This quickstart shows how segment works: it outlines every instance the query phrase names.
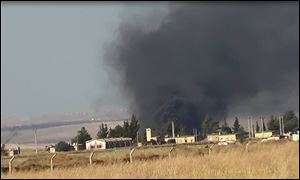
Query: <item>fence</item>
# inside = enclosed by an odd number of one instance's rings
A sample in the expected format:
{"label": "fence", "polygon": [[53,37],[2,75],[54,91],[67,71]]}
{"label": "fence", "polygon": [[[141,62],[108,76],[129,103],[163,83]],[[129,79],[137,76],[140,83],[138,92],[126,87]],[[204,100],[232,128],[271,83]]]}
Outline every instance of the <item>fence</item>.
{"label": "fence", "polygon": [[[167,157],[172,158],[172,155],[175,149],[175,145],[177,149],[177,147],[182,147],[182,145],[176,145],[172,144],[172,146],[169,145],[157,146],[151,148],[163,148],[171,147],[166,153],[165,155],[161,155]],[[133,163],[134,159],[134,153],[140,150],[145,150],[152,147],[150,146],[147,147],[134,147],[130,149],[129,156],[129,162],[132,163]],[[55,161],[57,161],[56,163],[60,162],[59,158],[56,160],[58,153],[54,153],[50,158],[50,170],[53,171],[55,170],[54,165]],[[9,160],[9,173],[12,174],[13,172],[13,163],[15,158],[17,159],[19,159],[14,156]],[[89,156],[88,158],[89,162],[88,165],[92,166],[93,164],[93,157],[96,153],[97,155],[96,151],[92,151]],[[213,145],[212,146],[208,148],[208,154],[210,154],[212,149]],[[81,154],[86,152],[75,153],[73,154]],[[200,145],[198,144],[188,144],[191,145]],[[98,154],[101,154],[101,151],[99,151],[100,153]]]}

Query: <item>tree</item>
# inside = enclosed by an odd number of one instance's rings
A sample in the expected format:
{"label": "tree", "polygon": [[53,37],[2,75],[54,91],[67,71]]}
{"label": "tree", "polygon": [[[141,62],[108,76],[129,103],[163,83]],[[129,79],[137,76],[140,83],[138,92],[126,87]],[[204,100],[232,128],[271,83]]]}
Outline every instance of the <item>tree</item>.
{"label": "tree", "polygon": [[140,126],[137,119],[136,120],[136,116],[133,114],[131,118],[130,124],[129,127],[129,134],[128,132],[129,137],[132,137],[130,138],[135,139],[138,131],[140,127]]}
{"label": "tree", "polygon": [[219,121],[216,120],[212,118],[208,115],[206,115],[202,123],[202,126],[204,133],[205,136],[210,133],[216,132],[219,128]]}
{"label": "tree", "polygon": [[[284,131],[286,132],[290,131],[294,131],[295,129],[299,128],[299,126],[298,121],[299,123],[299,118],[295,115],[294,111],[290,110],[290,111],[285,112],[283,116]],[[267,124],[269,130],[279,130],[279,119],[276,117],[272,115],[270,118],[270,119]]]}
{"label": "tree", "polygon": [[84,128],[86,127],[82,127],[81,130],[80,129],[77,133],[77,135],[73,140],[72,138],[72,143],[77,142],[79,143],[77,144],[82,144],[82,148],[85,149],[86,147],[86,141],[90,140],[92,139],[90,135],[86,129]]}
{"label": "tree", "polygon": [[224,123],[221,128],[221,132],[225,134],[227,134],[232,133],[232,131],[230,127],[228,125],[226,121],[226,118],[224,118]]}
{"label": "tree", "polygon": [[109,133],[109,137],[113,138],[118,137],[123,137],[124,131],[123,127],[119,125],[118,125],[113,129],[110,128]]}
{"label": "tree", "polygon": [[62,151],[69,151],[71,148],[71,146],[67,143],[63,141],[58,142],[55,146],[55,151],[59,151],[57,152]]}
{"label": "tree", "polygon": [[242,143],[243,143],[245,139],[245,135],[247,134],[245,130],[244,131],[244,127],[239,124],[239,121],[237,117],[235,117],[235,120],[233,126],[233,132],[236,133],[239,138],[238,138],[241,144]]}
{"label": "tree", "polygon": [[141,134],[138,130],[137,134],[136,139],[135,141],[140,143],[145,144],[146,140],[146,136],[144,135],[146,135],[143,131]]}
{"label": "tree", "polygon": [[294,111],[290,110],[290,111],[285,112],[283,116],[284,130],[286,132],[290,131],[294,131],[297,128],[299,128],[298,122],[299,120],[297,116],[295,115]]}
{"label": "tree", "polygon": [[239,131],[240,127],[239,121],[237,117],[235,117],[235,119],[233,127],[233,132],[236,133]]}
{"label": "tree", "polygon": [[263,131],[266,131],[266,126],[265,125],[264,118],[263,120]]}
{"label": "tree", "polygon": [[245,131],[243,126],[240,126],[237,133],[244,134],[242,133],[246,133],[246,131]]}
{"label": "tree", "polygon": [[245,130],[244,131],[244,127],[240,126],[237,132],[237,135],[238,133],[240,143],[243,143],[245,139],[246,134],[247,134]]}
{"label": "tree", "polygon": [[139,130],[140,126],[137,119],[136,118],[134,114],[133,114],[131,118],[130,124],[128,121],[124,121],[123,126],[119,125],[118,125],[113,129],[110,128],[109,131],[109,137],[113,137],[111,138],[118,137],[130,137],[133,141],[136,138],[138,130]]}
{"label": "tree", "polygon": [[130,125],[128,121],[124,121],[123,126],[123,135],[122,136],[126,137],[130,137],[131,134],[130,129]]}
{"label": "tree", "polygon": [[259,132],[260,128],[257,121],[256,122],[256,132]]}
{"label": "tree", "polygon": [[108,131],[107,124],[103,124],[103,122],[100,127],[99,125],[99,131],[97,133],[97,138],[106,138],[108,135]]}
{"label": "tree", "polygon": [[268,129],[272,131],[279,130],[279,122],[278,118],[276,118],[273,114],[272,116],[271,114],[270,119],[267,123],[268,127]]}

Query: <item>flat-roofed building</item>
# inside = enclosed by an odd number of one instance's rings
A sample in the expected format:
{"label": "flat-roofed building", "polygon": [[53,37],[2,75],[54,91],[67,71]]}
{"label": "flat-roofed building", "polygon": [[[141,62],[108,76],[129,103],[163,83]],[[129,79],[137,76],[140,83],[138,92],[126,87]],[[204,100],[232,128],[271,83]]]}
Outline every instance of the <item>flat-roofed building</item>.
{"label": "flat-roofed building", "polygon": [[273,136],[273,132],[271,131],[264,131],[266,132],[255,133],[255,138],[268,138]]}
{"label": "flat-roofed building", "polygon": [[298,133],[293,133],[292,136],[291,136],[293,141],[299,141],[299,131],[296,132]]}
{"label": "flat-roofed building", "polygon": [[209,134],[207,137],[208,142],[225,142],[232,143],[236,142],[237,138],[236,140],[236,134]]}
{"label": "flat-roofed building", "polygon": [[195,143],[195,136],[179,136],[181,137],[176,137],[175,140],[177,144],[190,143]]}
{"label": "flat-roofed building", "polygon": [[109,138],[97,139],[86,141],[86,149],[90,150],[95,149],[107,149],[112,148],[123,147],[130,146],[132,141],[132,138],[122,137],[118,138]]}
{"label": "flat-roofed building", "polygon": [[165,142],[168,142],[170,140],[175,139],[175,143],[177,144],[190,143],[195,143],[195,136],[180,136],[178,137],[173,138],[171,137],[165,137]]}
{"label": "flat-roofed building", "polygon": [[228,143],[232,142],[236,142],[236,134],[226,134],[222,135],[219,135],[219,142],[230,142]]}
{"label": "flat-roofed building", "polygon": [[207,135],[207,141],[210,142],[219,142],[219,134],[211,134]]}

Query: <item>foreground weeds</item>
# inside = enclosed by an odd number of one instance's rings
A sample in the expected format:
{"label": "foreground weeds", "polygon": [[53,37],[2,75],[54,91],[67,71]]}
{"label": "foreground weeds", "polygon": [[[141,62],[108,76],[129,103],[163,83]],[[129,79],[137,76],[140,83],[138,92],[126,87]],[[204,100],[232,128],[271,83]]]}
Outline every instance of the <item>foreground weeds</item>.
{"label": "foreground weeds", "polygon": [[[90,166],[86,165],[69,167],[56,165],[56,169],[52,172],[48,169],[36,171],[32,170],[15,172],[11,175],[7,174],[1,174],[1,178],[299,178],[299,142],[294,142],[287,141],[283,142],[279,142],[256,144],[251,145],[247,153],[244,145],[217,146],[210,155],[200,152],[201,150],[191,147],[190,151],[186,148],[178,148],[174,153],[170,160],[163,150],[157,154],[153,153],[142,153],[135,158],[132,164],[128,163],[126,155],[119,157],[121,161],[96,160],[94,165]],[[78,161],[73,157],[72,163]]]}

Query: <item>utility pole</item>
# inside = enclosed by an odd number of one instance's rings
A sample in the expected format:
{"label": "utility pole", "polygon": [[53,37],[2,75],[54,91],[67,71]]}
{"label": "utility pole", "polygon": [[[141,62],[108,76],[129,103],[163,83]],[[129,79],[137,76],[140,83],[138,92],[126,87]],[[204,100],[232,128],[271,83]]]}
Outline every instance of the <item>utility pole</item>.
{"label": "utility pole", "polygon": [[282,118],[282,133],[284,134],[285,133],[284,130],[284,126],[283,115]]}
{"label": "utility pole", "polygon": [[252,116],[250,116],[250,120],[251,130],[251,137],[254,137],[254,131],[252,119]]}
{"label": "utility pole", "polygon": [[79,149],[78,138],[78,133],[77,136],[77,142],[76,147],[77,147],[76,151],[80,150]]}
{"label": "utility pole", "polygon": [[250,139],[251,135],[250,132],[251,134],[250,129],[251,129],[250,122],[250,117],[248,115],[248,131],[249,137]]}
{"label": "utility pole", "polygon": [[172,138],[175,139],[174,125],[174,121],[172,121]]}
{"label": "utility pole", "polygon": [[[261,123],[261,130],[262,134],[264,133],[263,126],[262,116],[260,117]],[[264,135],[262,135],[262,136],[263,136]]]}
{"label": "utility pole", "polygon": [[280,135],[282,135],[282,131],[281,122],[281,117],[280,115],[278,119],[279,121],[279,127]]}
{"label": "utility pole", "polygon": [[196,138],[195,129],[194,127],[193,129],[193,134],[194,138]]}
{"label": "utility pole", "polygon": [[36,156],[38,152],[37,147],[37,129],[35,128],[34,130],[35,142]]}
{"label": "utility pole", "polygon": [[195,142],[197,142],[197,129],[195,128],[193,128],[193,134],[195,138]]}
{"label": "utility pole", "polygon": [[197,143],[197,136],[198,136],[197,132],[197,128],[195,129],[196,135],[196,140],[195,140]]}

